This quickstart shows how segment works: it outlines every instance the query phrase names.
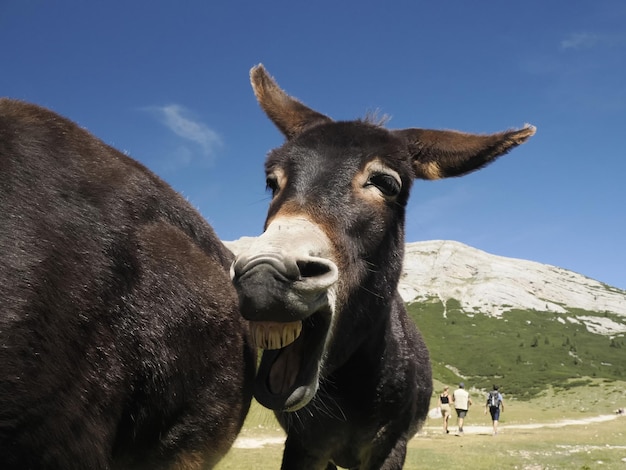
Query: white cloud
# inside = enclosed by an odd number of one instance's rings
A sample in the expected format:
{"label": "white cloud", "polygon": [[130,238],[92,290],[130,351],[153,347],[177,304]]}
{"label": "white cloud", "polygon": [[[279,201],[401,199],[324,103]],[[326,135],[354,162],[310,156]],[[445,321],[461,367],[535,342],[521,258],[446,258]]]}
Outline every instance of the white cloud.
{"label": "white cloud", "polygon": [[565,39],[560,42],[561,49],[590,49],[597,45],[600,41],[600,37],[598,35],[587,33],[575,33],[570,35]]}
{"label": "white cloud", "polygon": [[601,46],[604,47],[618,47],[626,45],[626,35],[606,34],[600,34],[583,32],[581,33],[573,33],[561,41],[560,44],[561,49],[586,50]]}
{"label": "white cloud", "polygon": [[[202,156],[212,162],[215,157],[215,150],[222,145],[222,140],[218,133],[213,130],[203,123],[193,118],[188,110],[182,106],[175,104],[166,105],[166,106],[146,108],[155,114],[158,118],[168,129],[179,137],[185,140],[196,144],[200,149]],[[184,157],[189,162],[193,158],[189,154]]]}

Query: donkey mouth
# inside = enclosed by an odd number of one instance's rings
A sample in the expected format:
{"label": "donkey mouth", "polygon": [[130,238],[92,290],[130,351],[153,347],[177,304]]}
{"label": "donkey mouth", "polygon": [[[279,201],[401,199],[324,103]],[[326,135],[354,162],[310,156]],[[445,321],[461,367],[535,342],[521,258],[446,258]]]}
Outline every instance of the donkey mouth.
{"label": "donkey mouth", "polygon": [[295,411],[305,406],[313,397],[317,391],[320,370],[324,348],[329,330],[331,314],[316,313],[301,321],[287,323],[250,321],[253,337],[258,347],[264,349],[255,382],[255,398],[264,406],[275,411]]}

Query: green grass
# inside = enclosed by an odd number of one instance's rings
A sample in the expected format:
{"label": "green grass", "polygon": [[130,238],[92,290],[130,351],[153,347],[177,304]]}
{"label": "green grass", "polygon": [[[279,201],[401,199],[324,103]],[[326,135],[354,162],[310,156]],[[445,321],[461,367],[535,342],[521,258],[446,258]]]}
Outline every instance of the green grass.
{"label": "green grass", "polygon": [[579,469],[622,469],[626,467],[626,418],[619,418],[612,421],[599,424],[571,426],[556,428],[547,427],[528,430],[508,430],[503,426],[503,431],[495,437],[488,434],[466,435],[462,437],[438,435],[419,435],[410,442],[405,469],[455,468],[482,469]]}

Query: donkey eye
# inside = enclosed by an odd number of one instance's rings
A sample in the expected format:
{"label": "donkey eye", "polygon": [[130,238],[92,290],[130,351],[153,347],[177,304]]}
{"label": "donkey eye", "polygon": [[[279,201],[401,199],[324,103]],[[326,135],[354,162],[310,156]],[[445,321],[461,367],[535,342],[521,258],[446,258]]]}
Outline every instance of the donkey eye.
{"label": "donkey eye", "polygon": [[279,185],[276,177],[274,176],[268,176],[266,179],[266,190],[271,192],[273,197],[275,196],[279,189]]}
{"label": "donkey eye", "polygon": [[399,194],[401,189],[401,185],[399,181],[391,175],[383,173],[376,173],[371,175],[366,185],[371,185],[375,186],[380,190],[383,195],[390,197],[394,197]]}

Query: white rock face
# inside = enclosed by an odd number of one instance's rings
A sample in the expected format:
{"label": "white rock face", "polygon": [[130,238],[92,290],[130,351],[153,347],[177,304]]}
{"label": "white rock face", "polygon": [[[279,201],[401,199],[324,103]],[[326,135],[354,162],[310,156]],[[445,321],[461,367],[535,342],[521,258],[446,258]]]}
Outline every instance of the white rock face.
{"label": "white rock face", "polygon": [[[606,285],[582,275],[560,268],[535,262],[492,255],[458,242],[437,240],[406,244],[403,271],[399,285],[399,291],[405,302],[423,301],[438,297],[443,303],[450,299],[456,299],[466,313],[480,313],[500,318],[503,312],[516,309],[552,312],[564,315],[562,321],[582,323],[593,333],[612,335],[626,333],[626,292]],[[236,253],[251,240],[245,237],[237,241],[224,243]],[[624,317],[620,323],[604,317],[589,315],[588,312],[611,313]],[[586,315],[572,313],[569,309],[579,309],[587,311]]]}
{"label": "white rock face", "polygon": [[[626,292],[606,285],[582,275],[557,267],[530,261],[496,256],[454,241],[428,241],[407,244],[403,272],[399,287],[399,291],[406,302],[423,301],[434,297],[442,300],[455,299],[460,303],[463,310],[469,313],[479,313],[499,317],[504,312],[515,309],[553,312],[562,314],[571,322],[581,322],[593,333],[610,335],[626,332]],[[578,309],[601,313],[607,312],[623,316],[625,321],[619,323],[607,318],[588,315],[575,316],[569,309]]]}

